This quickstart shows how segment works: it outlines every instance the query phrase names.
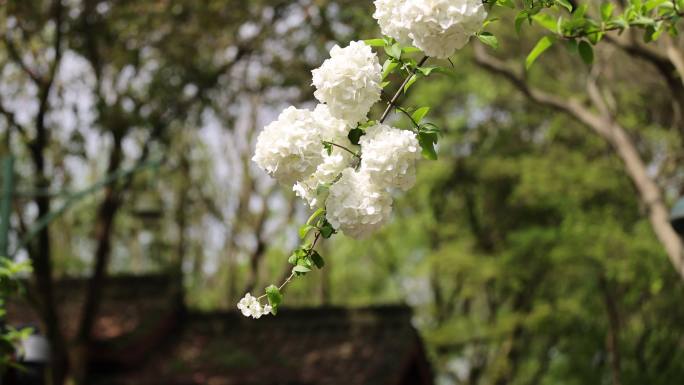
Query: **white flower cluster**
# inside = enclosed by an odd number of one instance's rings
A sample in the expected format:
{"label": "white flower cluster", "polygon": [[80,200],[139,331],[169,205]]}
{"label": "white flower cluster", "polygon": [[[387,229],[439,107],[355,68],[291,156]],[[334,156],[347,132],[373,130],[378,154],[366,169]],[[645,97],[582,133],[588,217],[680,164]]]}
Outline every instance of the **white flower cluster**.
{"label": "white flower cluster", "polygon": [[361,170],[367,172],[371,180],[381,188],[397,188],[406,191],[413,187],[416,181],[415,163],[420,157],[420,146],[415,134],[409,131],[397,129],[384,124],[377,124],[367,129],[365,135],[361,137],[360,142],[363,153],[363,159],[361,165]]}
{"label": "white flower cluster", "polygon": [[340,178],[330,189],[326,205],[326,217],[335,229],[340,229],[346,235],[358,239],[365,238],[386,223],[390,216],[392,209],[392,199],[388,192],[375,184],[370,175],[362,170],[356,171],[350,167],[342,171]]}
{"label": "white flower cluster", "polygon": [[342,48],[336,45],[330,50],[330,57],[318,68],[312,71],[313,84],[317,90],[313,94],[319,101],[328,105],[333,116],[344,120],[353,125],[364,120],[371,107],[380,99],[382,75],[382,69],[377,56],[368,45],[360,41],[352,41],[347,47]]}
{"label": "white flower cluster", "polygon": [[255,154],[252,159],[264,170],[283,184],[290,185],[305,178],[316,170],[319,165],[323,162],[322,141],[336,141],[342,138],[346,139],[348,127],[344,122],[331,116],[328,108],[324,105],[320,105],[313,111],[289,107],[280,114],[277,120],[266,126],[257,139]]}
{"label": "white flower cluster", "polygon": [[481,0],[375,0],[376,11],[373,16],[377,20],[382,32],[404,45],[412,44],[423,51],[426,55],[439,58],[446,58],[452,55],[466,44],[471,36],[478,32],[487,16],[487,12]]}
{"label": "white flower cluster", "polygon": [[[321,190],[318,187],[332,184],[342,171],[349,166],[352,162],[353,155],[347,152],[336,149],[329,156],[325,150],[322,151],[323,162],[317,167],[316,171],[307,178],[296,183],[293,188],[296,195],[305,200],[311,208],[323,205],[327,196],[325,189]],[[350,145],[350,148],[354,147]]]}
{"label": "white flower cluster", "polygon": [[237,307],[242,313],[246,317],[251,317],[257,319],[264,315],[271,313],[272,308],[269,304],[262,306],[257,298],[252,296],[250,293],[247,293],[238,303]]}
{"label": "white flower cluster", "polygon": [[[330,58],[319,68],[313,71],[313,83],[317,89],[315,95],[321,102],[313,111],[289,107],[281,113],[277,120],[266,126],[258,138],[253,159],[260,167],[283,184],[293,185],[293,191],[313,208],[318,206],[326,208],[326,217],[333,227],[354,238],[362,238],[371,234],[388,221],[392,210],[391,189],[407,190],[415,184],[415,164],[419,156],[419,144],[414,133],[394,128],[384,124],[377,124],[366,129],[357,147],[348,140],[348,133],[358,122],[366,120],[369,109],[379,99],[381,70],[377,56],[364,42],[353,42],[345,48],[333,47]],[[250,314],[253,301],[249,295],[241,303],[241,310]]]}

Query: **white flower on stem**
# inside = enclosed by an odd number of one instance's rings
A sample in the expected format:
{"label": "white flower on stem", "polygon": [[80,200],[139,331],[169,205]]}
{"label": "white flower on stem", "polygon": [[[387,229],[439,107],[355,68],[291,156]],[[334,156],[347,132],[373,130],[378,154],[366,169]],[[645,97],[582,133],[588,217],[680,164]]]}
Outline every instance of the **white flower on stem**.
{"label": "white flower on stem", "polygon": [[253,297],[250,293],[247,293],[238,303],[237,307],[245,317],[251,317],[258,320],[261,316],[271,313],[271,306],[266,304],[263,308],[257,297]]}
{"label": "white flower on stem", "polygon": [[316,170],[316,169],[324,160],[321,151],[323,140],[339,140],[346,137],[349,127],[345,122],[332,116],[326,106],[318,105],[314,111],[289,107],[280,114],[277,120],[267,125],[257,138],[255,153],[252,159],[260,167],[283,184],[290,185],[305,178]]}
{"label": "white flower on stem", "polygon": [[319,101],[328,105],[331,114],[337,118],[345,120],[348,124],[353,125],[365,119],[371,107],[380,99],[382,74],[382,69],[377,56],[368,45],[360,41],[352,41],[345,49],[335,45],[330,52],[330,57],[318,68],[312,71],[313,84],[317,90],[313,94]]}
{"label": "white flower on stem", "polygon": [[326,217],[335,229],[341,230],[348,236],[358,239],[364,238],[376,231],[389,220],[392,209],[392,199],[387,191],[375,185],[368,174],[351,168],[347,168],[342,171],[340,179],[330,187],[326,205]]}
{"label": "white flower on stem", "polygon": [[406,0],[375,0],[374,3],[376,9],[372,16],[378,21],[382,34],[393,38],[403,45],[411,45],[411,40],[409,36],[410,31],[407,26],[403,21],[401,15],[401,9]]}
{"label": "white flower on stem", "polygon": [[[336,147],[332,147],[332,151],[329,156],[326,150],[323,150],[323,162],[319,165],[314,173],[307,178],[298,182],[293,186],[293,190],[296,194],[307,202],[311,208],[324,205],[328,193],[327,189],[321,189],[322,186],[327,186],[333,183],[344,169],[350,167],[354,159],[354,155],[342,149]],[[349,143],[349,149],[353,150],[351,143]]]}
{"label": "white flower on stem", "polygon": [[415,134],[410,131],[394,128],[384,124],[377,124],[366,129],[366,134],[360,140],[363,157],[361,164],[361,170],[367,173],[375,184],[381,188],[397,188],[405,191],[413,187],[416,181],[416,162],[420,157],[420,146]]}
{"label": "white flower on stem", "polygon": [[[313,115],[319,134],[320,140],[336,143],[347,147],[351,144],[347,136],[349,131],[352,127],[350,124],[343,120],[335,117],[331,114],[329,106],[325,104],[318,104],[313,111]],[[320,142],[319,145],[323,145]]]}
{"label": "white flower on stem", "polygon": [[418,1],[406,1],[402,9],[402,18],[407,24],[414,46],[422,50],[426,55],[439,58],[446,58],[453,55],[456,51],[466,45],[471,36],[480,30],[487,15],[486,10],[481,0],[422,0]]}
{"label": "white flower on stem", "polygon": [[377,0],[375,16],[383,32],[405,45],[408,44],[406,37],[410,38],[414,46],[422,50],[426,55],[439,58],[446,58],[451,56],[459,49],[466,45],[471,36],[478,32],[487,16],[487,12],[481,0]]}

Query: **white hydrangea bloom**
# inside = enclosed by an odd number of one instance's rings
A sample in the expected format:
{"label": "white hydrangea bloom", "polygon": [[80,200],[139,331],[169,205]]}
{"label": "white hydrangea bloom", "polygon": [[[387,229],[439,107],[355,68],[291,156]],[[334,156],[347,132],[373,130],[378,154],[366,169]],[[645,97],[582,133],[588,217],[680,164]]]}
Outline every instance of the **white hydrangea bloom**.
{"label": "white hydrangea bloom", "polygon": [[358,171],[351,168],[347,168],[342,171],[340,179],[330,187],[329,194],[326,203],[326,217],[335,229],[341,230],[345,234],[353,238],[360,239],[366,237],[381,227],[389,220],[392,209],[392,199],[387,191],[375,185],[367,173]]}
{"label": "white hydrangea bloom", "polygon": [[479,31],[487,15],[486,10],[481,0],[406,0],[400,11],[402,22],[411,31],[407,34],[413,41],[413,45],[423,51],[426,55],[439,58],[446,58],[453,55],[456,51],[464,46],[472,35]]}
{"label": "white hydrangea bloom", "polygon": [[409,35],[410,30],[409,30],[407,25],[403,20],[401,16],[401,8],[407,0],[375,0],[374,3],[376,9],[373,15],[374,18],[378,21],[382,34],[393,38],[403,45],[407,46],[412,44]]}
{"label": "white hydrangea bloom", "polygon": [[288,107],[279,116],[277,120],[267,125],[259,135],[257,139],[255,154],[252,159],[260,167],[283,184],[291,184],[309,174],[313,172],[322,160],[320,154],[321,144],[314,117],[311,111]]}
{"label": "white hydrangea bloom", "polygon": [[332,115],[328,106],[324,104],[318,104],[313,111],[313,117],[316,122],[316,127],[318,130],[321,141],[327,141],[346,146],[351,145],[348,138],[348,133],[352,126],[345,121],[337,118]]}
{"label": "white hydrangea bloom", "polygon": [[330,52],[330,57],[318,68],[312,71],[314,85],[316,89],[314,96],[321,102],[327,104],[332,115],[352,125],[364,120],[372,105],[380,99],[382,70],[377,56],[368,45],[360,41],[352,41],[345,49],[335,45]]}
{"label": "white hydrangea bloom", "polygon": [[270,305],[262,306],[258,299],[254,297],[248,292],[238,303],[237,307],[245,317],[251,317],[257,319],[264,315],[266,315],[270,313],[272,309]]}
{"label": "white hydrangea bloom", "polygon": [[[342,171],[351,165],[354,159],[353,155],[345,151],[338,148],[333,148],[332,154],[328,155],[326,150],[323,150],[323,161],[312,175],[305,179],[296,183],[293,187],[293,191],[307,202],[311,208],[323,205],[327,196],[327,192],[319,191],[319,186],[333,183]],[[350,142],[347,148],[354,150]]]}
{"label": "white hydrangea bloom", "polygon": [[415,134],[410,131],[394,128],[384,124],[377,124],[367,129],[365,135],[361,137],[360,141],[363,157],[361,164],[361,169],[368,174],[375,184],[382,188],[398,188],[405,191],[413,187],[416,181],[416,162],[420,157],[420,146]]}
{"label": "white hydrangea bloom", "polygon": [[289,107],[280,114],[277,120],[266,126],[257,139],[255,154],[252,159],[260,167],[283,184],[290,185],[305,178],[316,170],[323,161],[321,150],[323,140],[332,141],[339,141],[346,138],[349,127],[345,122],[332,116],[326,106],[320,105],[313,111]]}

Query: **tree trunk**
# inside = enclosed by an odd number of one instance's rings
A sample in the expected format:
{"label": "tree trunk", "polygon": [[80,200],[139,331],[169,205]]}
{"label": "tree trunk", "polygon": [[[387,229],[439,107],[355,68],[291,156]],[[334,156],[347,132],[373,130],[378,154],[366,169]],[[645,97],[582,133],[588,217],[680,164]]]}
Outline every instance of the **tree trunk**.
{"label": "tree trunk", "polygon": [[[87,380],[87,375],[89,348],[91,342],[92,330],[96,321],[106,280],[107,269],[111,253],[111,240],[116,214],[120,206],[121,200],[119,188],[114,184],[110,184],[105,188],[103,201],[98,209],[95,226],[95,237],[97,245],[95,253],[95,264],[92,275],[88,281],[79,326],[73,348],[71,352],[72,362],[72,374],[74,381],[78,384],[85,384]],[[115,133],[113,146],[109,159],[107,173],[110,174],[118,170],[122,159],[122,135]]]}
{"label": "tree trunk", "polygon": [[684,247],[681,240],[669,223],[669,212],[663,198],[661,190],[653,178],[648,175],[647,167],[640,155],[633,141],[629,136],[625,128],[605,112],[601,113],[596,113],[576,100],[562,98],[532,87],[520,76],[499,60],[485,53],[481,46],[476,45],[475,52],[475,61],[485,69],[505,77],[531,100],[537,104],[553,108],[584,124],[609,143],[624,165],[625,171],[635,186],[639,200],[645,207],[650,224],[657,238],[663,246],[672,265],[683,280],[684,278]]}

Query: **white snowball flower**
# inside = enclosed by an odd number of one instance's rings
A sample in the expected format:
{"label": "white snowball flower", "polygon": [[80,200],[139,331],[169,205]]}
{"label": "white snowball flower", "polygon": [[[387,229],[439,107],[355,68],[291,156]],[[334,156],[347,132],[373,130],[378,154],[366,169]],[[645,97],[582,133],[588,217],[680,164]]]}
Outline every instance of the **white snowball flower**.
{"label": "white snowball flower", "polygon": [[326,106],[320,105],[313,111],[289,107],[280,114],[277,120],[267,125],[257,138],[255,154],[252,159],[260,167],[283,184],[290,185],[305,178],[316,170],[323,161],[321,153],[322,141],[338,141],[346,138],[349,127],[345,122],[332,116]]}
{"label": "white snowball flower", "polygon": [[406,0],[375,0],[374,3],[376,9],[372,16],[378,21],[382,34],[393,38],[403,45],[407,46],[412,44],[409,35],[410,31],[401,16],[401,9]]}
{"label": "white snowball flower", "polygon": [[377,56],[368,45],[360,41],[352,41],[345,49],[335,45],[330,52],[330,57],[318,68],[312,71],[313,83],[316,89],[314,96],[321,102],[327,104],[332,115],[352,125],[364,120],[372,105],[380,99],[382,70]]}
{"label": "white snowball flower", "polygon": [[250,317],[258,319],[262,316],[271,313],[271,306],[269,305],[262,306],[256,297],[254,297],[248,292],[238,303],[237,307],[242,313],[246,317]]}
{"label": "white snowball flower", "polygon": [[415,46],[423,51],[426,55],[441,58],[446,58],[453,55],[456,51],[464,46],[472,35],[479,31],[487,15],[486,10],[481,0],[422,0],[418,1],[406,1],[402,11],[402,15],[410,30],[409,35],[412,39]]}
{"label": "white snowball flower", "polygon": [[351,168],[344,169],[339,180],[330,187],[329,194],[326,203],[326,217],[335,229],[341,230],[348,236],[358,239],[366,237],[384,225],[389,219],[392,209],[392,199],[388,192],[373,184],[367,173],[356,171]]}
{"label": "white snowball flower", "polygon": [[412,40],[413,45],[423,51],[426,55],[439,58],[446,58],[452,55],[466,44],[471,36],[478,32],[487,16],[487,12],[481,0],[377,0],[375,4],[377,9],[374,15],[384,33],[396,39],[403,44],[407,44],[406,36]]}
{"label": "white snowball flower", "polygon": [[366,171],[375,184],[382,188],[398,188],[405,191],[414,186],[416,179],[416,162],[420,157],[420,146],[415,134],[410,131],[397,129],[384,124],[377,124],[367,129],[365,135],[361,137],[360,141],[363,157],[360,170]]}
{"label": "white snowball flower", "polygon": [[332,115],[328,106],[324,104],[318,104],[313,111],[313,117],[316,122],[316,129],[318,129],[320,141],[327,141],[346,146],[351,145],[348,138],[348,133],[352,126],[345,121],[337,118]]}
{"label": "white snowball flower", "polygon": [[[343,170],[351,165],[354,159],[353,155],[341,149],[333,147],[332,153],[328,155],[326,150],[323,150],[323,161],[312,175],[305,179],[296,183],[293,187],[293,191],[307,202],[311,208],[323,205],[327,196],[327,191],[323,191],[319,190],[319,186],[333,183]],[[350,142],[347,148],[354,150]]]}

